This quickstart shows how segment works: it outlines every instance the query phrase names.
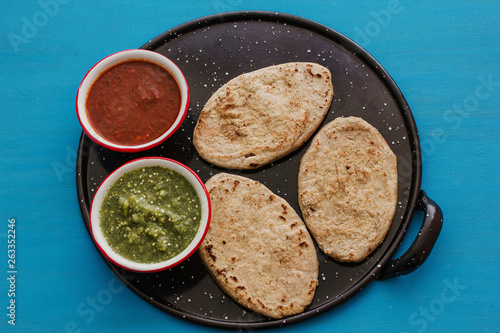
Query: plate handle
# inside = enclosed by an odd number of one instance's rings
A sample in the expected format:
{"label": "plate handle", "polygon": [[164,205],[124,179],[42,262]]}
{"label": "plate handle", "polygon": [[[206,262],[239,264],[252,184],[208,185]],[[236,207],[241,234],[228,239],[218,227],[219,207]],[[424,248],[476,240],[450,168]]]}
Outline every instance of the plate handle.
{"label": "plate handle", "polygon": [[415,208],[424,211],[425,215],[423,223],[417,236],[410,247],[403,255],[396,259],[390,260],[381,270],[376,279],[381,280],[391,278],[408,274],[412,272],[423,264],[429,255],[437,240],[442,228],[443,220],[443,214],[441,209],[434,201],[430,199],[424,191],[420,190],[419,196]]}

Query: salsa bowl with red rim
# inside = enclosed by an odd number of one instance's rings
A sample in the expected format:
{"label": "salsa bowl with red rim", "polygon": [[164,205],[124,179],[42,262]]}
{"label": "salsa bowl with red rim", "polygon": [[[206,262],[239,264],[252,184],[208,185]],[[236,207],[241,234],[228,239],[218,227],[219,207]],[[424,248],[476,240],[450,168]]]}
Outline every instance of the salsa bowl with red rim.
{"label": "salsa bowl with red rim", "polygon": [[[91,234],[95,244],[101,253],[114,264],[131,271],[140,272],[157,272],[171,268],[181,263],[191,256],[198,248],[206,235],[209,227],[211,215],[211,206],[208,192],[203,182],[194,171],[181,163],[171,159],[160,157],[146,157],[133,160],[119,167],[110,174],[101,184],[97,190],[91,204],[89,220]],[[187,246],[178,254],[171,258],[160,262],[150,263],[143,263],[130,260],[117,253],[108,242],[101,227],[101,223],[100,214],[105,196],[112,185],[125,174],[131,171],[149,166],[158,166],[173,170],[182,175],[193,186],[201,204],[201,217],[199,225],[194,236]]]}
{"label": "salsa bowl with red rim", "polygon": [[[152,51],[140,49],[133,49],[117,52],[101,60],[90,69],[84,77],[78,89],[76,99],[76,106],[77,116],[84,131],[92,140],[101,146],[113,150],[123,152],[134,152],[146,150],[155,147],[170,137],[181,125],[186,116],[189,104],[189,88],[186,80],[182,72],[173,61],[159,53]],[[132,61],[136,61],[150,63],[157,65],[168,72],[175,80],[180,93],[180,105],[176,118],[171,120],[172,124],[161,132],[159,136],[153,137],[150,140],[137,143],[122,143],[104,135],[90,119],[88,105],[88,97],[96,81],[106,72],[117,65]],[[110,124],[116,124],[123,119],[108,119]],[[153,126],[158,118],[149,120]],[[133,121],[129,121],[129,126],[134,126]],[[143,135],[149,135],[147,132]]]}

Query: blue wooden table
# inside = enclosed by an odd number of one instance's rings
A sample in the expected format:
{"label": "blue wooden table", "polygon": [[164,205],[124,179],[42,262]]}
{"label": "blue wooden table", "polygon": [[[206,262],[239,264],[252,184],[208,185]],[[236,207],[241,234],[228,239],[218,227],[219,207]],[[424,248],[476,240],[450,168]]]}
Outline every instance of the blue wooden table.
{"label": "blue wooden table", "polygon": [[[115,1],[40,0],[36,1],[3,1],[0,15],[0,332],[7,332],[216,332],[221,330],[202,326],[171,316],[150,305],[121,284],[110,271],[96,250],[83,223],[76,192],[75,175],[76,152],[81,131],[75,112],[75,94],[81,79],[88,69],[104,56],[120,50],[139,47],[155,36],[184,22],[208,15],[237,10],[266,10],[298,15],[325,25],[351,38],[374,56],[392,76],[408,101],[416,121],[422,146],[423,172],[422,188],[441,206],[445,217],[441,235],[431,255],[422,267],[407,276],[371,283],[357,295],[337,308],[308,320],[279,330],[283,332],[500,332],[500,289],[498,279],[500,272],[500,205],[498,191],[500,184],[498,168],[500,164],[500,30],[498,1],[456,1],[452,3],[396,0],[345,3],[340,1],[243,1],[239,0],[179,1]],[[417,214],[398,254],[403,253],[417,232],[422,216]],[[15,229],[15,244],[11,241]]]}

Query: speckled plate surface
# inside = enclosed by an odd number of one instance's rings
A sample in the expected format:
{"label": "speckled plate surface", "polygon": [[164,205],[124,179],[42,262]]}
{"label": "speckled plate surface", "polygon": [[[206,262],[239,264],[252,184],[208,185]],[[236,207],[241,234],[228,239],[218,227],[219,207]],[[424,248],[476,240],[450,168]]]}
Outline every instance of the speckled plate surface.
{"label": "speckled plate surface", "polygon": [[329,68],[333,74],[334,98],[327,116],[321,126],[339,116],[358,116],[364,118],[379,130],[397,156],[399,176],[398,205],[392,226],[384,242],[363,262],[356,264],[339,264],[318,250],[319,268],[319,283],[313,303],[301,314],[282,320],[273,320],[243,308],[223,293],[211,278],[196,253],[182,265],[161,273],[145,274],[128,272],[107,262],[112,271],[131,289],[148,302],[170,314],[202,324],[228,328],[256,328],[281,326],[306,319],[333,308],[353,296],[379,275],[398,247],[408,226],[419,196],[421,173],[421,159],[417,131],[409,108],[401,93],[387,73],[369,54],[344,36],[324,26],[299,17],[270,12],[233,12],[195,20],[169,30],[145,44],[142,48],[154,50],[172,59],[184,73],[190,87],[191,99],[188,115],[181,128],[163,144],[145,152],[130,154],[115,152],[99,147],[82,134],[78,152],[77,169],[78,196],[84,221],[87,227],[90,203],[98,186],[110,172],[131,159],[144,156],[160,156],[172,158],[189,166],[205,181],[216,173],[227,172],[244,175],[262,182],[273,192],[287,200],[300,215],[297,196],[297,178],[300,159],[310,142],[288,156],[268,166],[252,171],[237,171],[218,168],[202,160],[192,145],[192,134],[199,114],[208,98],[223,84],[240,74],[267,66],[290,61],[303,61],[316,62]]}

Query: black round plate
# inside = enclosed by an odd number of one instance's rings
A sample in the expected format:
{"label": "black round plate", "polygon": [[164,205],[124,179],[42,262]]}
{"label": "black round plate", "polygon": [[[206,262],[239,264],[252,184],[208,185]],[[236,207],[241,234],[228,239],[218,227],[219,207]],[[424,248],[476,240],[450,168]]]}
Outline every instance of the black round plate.
{"label": "black round plate", "polygon": [[233,12],[203,18],[186,23],[165,32],[141,47],[161,53],[173,60],[185,74],[190,89],[191,97],[188,115],[180,129],[162,145],[141,153],[121,153],[108,150],[95,144],[83,133],[78,150],[77,173],[78,196],[85,225],[89,227],[88,215],[91,201],[97,188],[109,173],[129,160],[144,156],[162,156],[178,160],[193,169],[205,181],[219,172],[239,174],[260,181],[276,194],[285,198],[300,215],[297,194],[297,178],[300,158],[308,147],[310,140],[295,152],[272,164],[252,171],[237,171],[218,168],[201,159],[192,145],[192,134],[199,114],[207,100],[221,85],[240,74],[279,63],[299,61],[316,62],[329,68],[333,75],[334,98],[327,116],[321,126],[339,116],[360,116],[378,129],[398,157],[398,205],[392,226],[385,240],[366,260],[356,264],[337,263],[317,249],[319,264],[319,283],[314,300],[304,313],[281,320],[270,319],[243,308],[222,292],[205,269],[196,253],[182,265],[167,271],[149,274],[129,272],[115,266],[104,258],[111,269],[128,287],[148,302],[170,314],[199,323],[226,328],[256,328],[281,326],[309,318],[334,307],[350,298],[376,277],[385,264],[389,261],[400,243],[411,218],[420,188],[421,170],[421,158],[416,127],[408,106],[400,91],[388,74],[373,57],[349,39],[325,26],[296,16],[266,12]]}

